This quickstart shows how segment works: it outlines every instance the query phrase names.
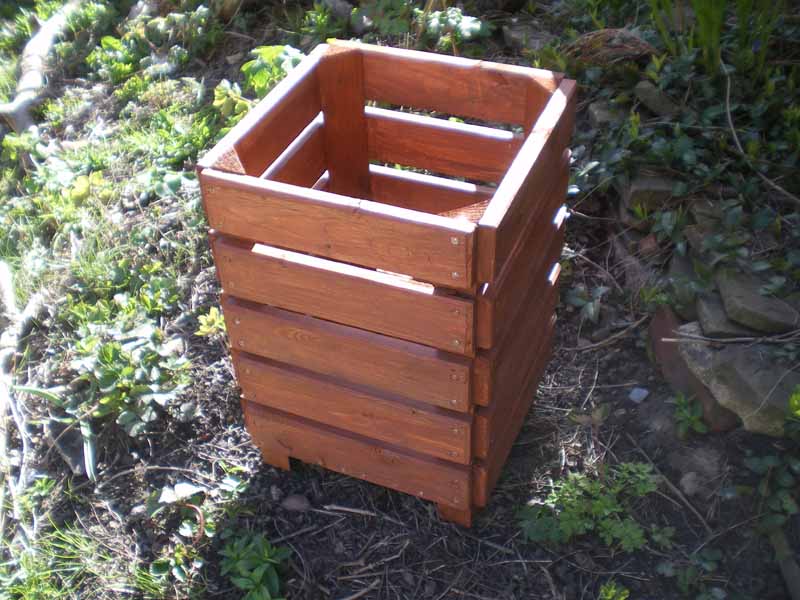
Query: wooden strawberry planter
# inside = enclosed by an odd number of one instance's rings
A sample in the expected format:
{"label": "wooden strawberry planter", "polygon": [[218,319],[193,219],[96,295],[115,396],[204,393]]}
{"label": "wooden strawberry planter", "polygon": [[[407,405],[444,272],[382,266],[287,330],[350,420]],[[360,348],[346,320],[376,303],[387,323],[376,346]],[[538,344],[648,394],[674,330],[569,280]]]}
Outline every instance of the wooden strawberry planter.
{"label": "wooden strawberry planter", "polygon": [[[573,126],[575,83],[552,72],[347,42],[319,46],[199,163],[199,174],[231,346],[248,429],[269,464],[288,469],[290,456],[436,502],[444,518],[469,525],[474,507],[484,507],[526,415],[551,348],[569,158],[567,147]],[[453,115],[481,125],[451,121]]]}

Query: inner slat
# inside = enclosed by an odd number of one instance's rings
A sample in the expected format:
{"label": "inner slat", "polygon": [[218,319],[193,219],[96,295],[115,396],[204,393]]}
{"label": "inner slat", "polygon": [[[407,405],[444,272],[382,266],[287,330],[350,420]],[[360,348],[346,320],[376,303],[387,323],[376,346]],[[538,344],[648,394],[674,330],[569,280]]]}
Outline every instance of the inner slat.
{"label": "inner slat", "polygon": [[385,163],[393,163],[420,168],[451,176],[462,177],[490,182],[500,182],[523,142],[523,138],[505,130],[453,122],[445,120],[371,107],[365,107],[370,161]]}
{"label": "inner slat", "polygon": [[288,147],[266,170],[261,176],[262,178],[305,187],[312,187],[326,170],[323,117],[320,113]]}

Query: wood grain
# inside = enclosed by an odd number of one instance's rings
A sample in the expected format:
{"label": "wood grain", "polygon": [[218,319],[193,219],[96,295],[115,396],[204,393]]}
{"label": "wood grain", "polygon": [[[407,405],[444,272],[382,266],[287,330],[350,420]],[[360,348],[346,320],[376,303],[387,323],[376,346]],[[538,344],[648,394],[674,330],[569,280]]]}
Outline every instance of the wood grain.
{"label": "wood grain", "polygon": [[220,232],[243,238],[361,265],[409,275],[417,279],[456,289],[470,289],[473,281],[472,260],[475,224],[364,200],[358,200],[322,191],[205,169],[200,175],[204,205],[210,227]]}
{"label": "wood grain", "polygon": [[[558,300],[558,277],[560,273],[560,264],[555,260],[541,266],[537,273],[534,283],[528,291],[517,314],[507,325],[509,332],[492,350],[480,350],[476,355],[473,372],[473,401],[477,406],[491,407],[496,396],[505,388],[513,389],[519,381],[518,377],[527,371],[525,366],[530,359],[530,354],[554,310]],[[555,239],[552,247],[560,249]]]}
{"label": "wood grain", "polygon": [[543,108],[549,96],[557,87],[564,75],[551,72],[417,51],[383,47],[335,40],[330,45],[356,48],[363,53],[365,95],[368,99],[396,105],[436,111],[446,114],[479,119],[490,122],[525,125],[532,115],[531,106]]}
{"label": "wood grain", "polygon": [[213,235],[212,243],[218,274],[223,289],[232,296],[285,309],[431,346],[459,354],[473,354],[474,300],[434,293],[433,288],[401,277],[271,247],[238,243],[234,240]]}
{"label": "wood grain", "polygon": [[531,286],[536,281],[540,271],[547,270],[559,259],[563,240],[567,212],[564,206],[569,175],[568,150],[560,171],[551,172],[551,179],[545,183],[538,203],[533,207],[517,243],[494,281],[486,285],[476,300],[476,344],[481,348],[492,348],[501,340]]}
{"label": "wood grain", "polygon": [[396,164],[414,167],[446,175],[496,183],[501,180],[522,144],[522,137],[505,130],[459,123],[402,112],[369,107],[366,112],[369,153],[369,159],[374,162]]}
{"label": "wood grain", "polygon": [[327,169],[324,144],[324,127],[321,116],[318,116],[261,175],[262,178],[303,187],[312,187]]}
{"label": "wood grain", "polygon": [[304,368],[319,373],[430,404],[463,412],[470,411],[471,362],[467,358],[450,354],[424,345],[416,344],[264,305],[253,304],[223,295],[221,303],[225,316],[229,339],[232,348]]}
{"label": "wood grain", "polygon": [[362,385],[351,384],[329,377],[242,353],[235,352],[234,362],[242,394],[247,400],[374,439],[414,450],[420,453],[463,464],[469,464],[471,459],[470,439],[471,431],[471,416],[416,402],[396,396],[383,395]]}
{"label": "wood grain", "polygon": [[497,190],[479,223],[477,277],[479,283],[494,282],[517,242],[534,207],[541,202],[541,195],[555,172],[559,172],[573,128],[575,96],[575,81],[564,80],[551,98]]}
{"label": "wood grain", "polygon": [[525,418],[533,401],[538,384],[549,360],[551,349],[552,332],[555,322],[555,316],[553,316],[549,328],[550,333],[542,338],[543,346],[542,351],[538,352],[524,383],[513,404],[504,416],[503,421],[498,424],[498,433],[492,437],[496,442],[491,447],[487,460],[476,460],[473,467],[473,503],[479,507],[484,507],[488,502],[489,497],[500,476],[503,467],[510,453],[514,443],[521,429],[525,422]]}
{"label": "wood grain", "polygon": [[295,458],[425,499],[463,509],[470,507],[471,485],[471,471],[469,467],[425,456],[410,449],[403,449],[379,442],[374,442],[352,433],[319,424],[247,401],[245,414],[247,427],[254,441],[266,455],[283,452]]}
{"label": "wood grain", "polygon": [[[375,201],[390,204],[404,208],[434,214],[443,214],[451,218],[457,218],[446,214],[473,205],[488,202],[494,192],[493,188],[415,172],[377,165],[370,165],[371,189],[370,198]],[[462,219],[463,222],[471,219]]]}
{"label": "wood grain", "polygon": [[318,71],[322,109],[325,122],[325,150],[330,178],[329,190],[335,193],[360,198],[369,198],[369,169],[367,131],[364,113],[365,98],[364,94],[362,53],[352,48],[331,46],[321,58]]}
{"label": "wood grain", "polygon": [[318,46],[298,65],[260,102],[211,150],[198,163],[198,169],[212,168],[222,169],[223,165],[220,161],[226,151],[234,150],[246,174],[258,177],[288,146],[318,114],[322,108],[320,99],[317,72],[320,59],[328,51],[328,46],[324,44]]}

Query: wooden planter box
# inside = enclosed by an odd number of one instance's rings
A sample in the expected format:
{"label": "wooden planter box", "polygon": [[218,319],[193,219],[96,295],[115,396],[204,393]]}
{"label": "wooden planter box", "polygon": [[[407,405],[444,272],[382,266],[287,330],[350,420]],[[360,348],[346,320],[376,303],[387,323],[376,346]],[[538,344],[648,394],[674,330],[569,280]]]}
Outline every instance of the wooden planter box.
{"label": "wooden planter box", "polygon": [[[573,126],[575,82],[546,71],[347,42],[319,46],[199,163],[199,174],[229,335],[247,426],[267,463],[287,469],[291,457],[434,501],[445,518],[469,525],[474,507],[484,507],[528,410],[551,347],[569,157],[567,147]],[[453,115],[482,125],[447,120]]]}

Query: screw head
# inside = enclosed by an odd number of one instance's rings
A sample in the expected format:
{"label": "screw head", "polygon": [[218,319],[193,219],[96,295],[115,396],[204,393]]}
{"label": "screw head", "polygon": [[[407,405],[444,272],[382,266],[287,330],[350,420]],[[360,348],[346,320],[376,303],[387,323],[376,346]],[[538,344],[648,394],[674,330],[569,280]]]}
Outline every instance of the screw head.
{"label": "screw head", "polygon": [[455,406],[457,403],[458,402],[454,399],[453,398],[450,402],[450,404]]}
{"label": "screw head", "polygon": [[239,318],[236,318],[234,321],[234,323],[235,325],[239,325],[241,322]]}
{"label": "screw head", "polygon": [[461,341],[457,339],[456,339],[454,340],[453,341],[453,345],[457,347],[461,346]]}
{"label": "screw head", "polygon": [[460,273],[456,271],[455,271],[451,273],[453,279],[457,279],[461,277]]}
{"label": "screw head", "polygon": [[245,370],[245,374],[250,375],[251,373],[251,369],[247,368]]}
{"label": "screw head", "polygon": [[243,347],[244,347],[245,344],[243,340],[239,340],[238,342],[238,346]]}
{"label": "screw head", "polygon": [[460,241],[458,237],[453,236],[453,237],[450,238],[451,244],[455,246],[459,245]]}

